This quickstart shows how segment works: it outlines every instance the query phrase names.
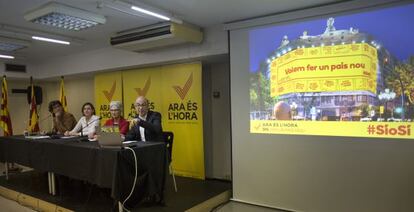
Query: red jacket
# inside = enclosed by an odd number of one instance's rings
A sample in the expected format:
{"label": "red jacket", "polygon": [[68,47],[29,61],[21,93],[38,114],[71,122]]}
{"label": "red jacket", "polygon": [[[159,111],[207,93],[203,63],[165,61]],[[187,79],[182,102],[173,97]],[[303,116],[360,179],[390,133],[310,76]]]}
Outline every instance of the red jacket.
{"label": "red jacket", "polygon": [[[119,128],[120,135],[121,134],[126,135],[129,129],[129,122],[125,119],[122,117],[121,117],[118,124]],[[110,119],[106,121],[104,125],[106,127],[110,127],[114,125],[114,120],[112,119]]]}

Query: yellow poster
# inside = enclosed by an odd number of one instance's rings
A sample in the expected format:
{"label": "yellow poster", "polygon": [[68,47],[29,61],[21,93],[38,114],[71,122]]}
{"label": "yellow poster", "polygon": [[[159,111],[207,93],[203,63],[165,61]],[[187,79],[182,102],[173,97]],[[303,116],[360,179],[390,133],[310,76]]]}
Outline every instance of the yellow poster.
{"label": "yellow poster", "polygon": [[173,166],[176,173],[180,175],[203,179],[205,178],[204,165],[203,124],[202,110],[201,63],[193,63],[189,64],[185,64],[162,66],[162,92],[164,96],[163,103],[163,126],[164,130],[174,132]]}
{"label": "yellow poster", "polygon": [[102,118],[101,125],[103,125],[106,121],[106,120],[110,118],[109,103],[112,101],[122,101],[122,79],[121,72],[110,72],[108,73],[96,74],[94,79],[95,85],[95,109],[96,114]]}
{"label": "yellow poster", "polygon": [[122,72],[124,89],[124,104],[125,118],[130,119],[136,116],[135,112],[134,103],[138,96],[145,96],[149,101],[149,109],[155,111],[161,112],[163,96],[164,96],[161,90],[161,71],[160,67],[152,67],[150,68],[135,69]]}
{"label": "yellow poster", "polygon": [[378,59],[374,47],[364,43],[359,44],[351,44],[332,46],[304,48],[297,49],[290,52],[273,60],[270,65],[271,75],[271,96],[275,97],[285,94],[299,92],[316,92],[339,91],[351,91],[364,90],[376,93],[377,74],[376,74]]}
{"label": "yellow poster", "polygon": [[170,131],[174,133],[173,158],[173,166],[175,174],[183,176],[192,177],[201,179],[205,179],[204,165],[202,102],[201,73],[201,63],[190,63],[147,68],[122,71],[123,83],[125,116],[130,118],[135,116],[135,111],[133,105],[137,96],[141,95],[146,97],[150,103],[150,109],[160,112],[162,116],[162,125],[164,131]]}

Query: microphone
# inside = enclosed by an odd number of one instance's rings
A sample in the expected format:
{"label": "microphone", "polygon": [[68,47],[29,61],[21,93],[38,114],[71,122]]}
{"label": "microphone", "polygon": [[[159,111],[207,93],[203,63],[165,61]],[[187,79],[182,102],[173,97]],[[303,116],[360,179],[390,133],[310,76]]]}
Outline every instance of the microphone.
{"label": "microphone", "polygon": [[[53,116],[51,115],[53,114],[48,114],[47,116],[43,117],[42,118],[38,120],[39,127],[40,129],[40,124],[43,123],[43,122]],[[43,130],[44,131],[39,131],[40,134],[47,134],[47,132]]]}
{"label": "microphone", "polygon": [[[103,117],[99,117],[91,121],[86,123],[86,125],[84,128],[81,124],[81,128],[80,135],[81,137],[85,136],[83,134],[83,129],[86,128],[97,121],[101,120],[102,118]],[[77,141],[80,142],[86,142],[90,140],[87,138],[81,138]]]}
{"label": "microphone", "polygon": [[102,117],[98,117],[98,118],[91,121],[86,124],[86,128],[87,127],[91,124],[97,121],[102,119]]}
{"label": "microphone", "polygon": [[40,122],[41,123],[51,117],[52,117],[52,114],[50,114],[46,116],[41,119],[39,119],[38,123],[40,126]]}
{"label": "microphone", "polygon": [[103,117],[99,117],[89,122],[87,122],[85,127],[82,127],[82,124],[81,127],[81,136],[83,136],[83,128],[88,128],[89,126],[97,121],[101,120],[102,118]]}
{"label": "microphone", "polygon": [[[38,118],[38,121],[37,121],[40,129],[40,123],[41,123],[46,120],[52,116],[52,114],[48,114],[47,116],[40,118],[42,119]],[[23,121],[24,125],[27,126],[30,121],[30,118],[29,120]],[[27,129],[27,127],[25,131],[29,130]],[[26,134],[26,132],[23,133]],[[40,131],[39,132],[40,134]]]}
{"label": "microphone", "polygon": [[48,115],[44,117],[41,119],[40,118],[38,122],[40,123],[47,119],[48,117],[49,119],[52,115],[53,114],[48,114]]}

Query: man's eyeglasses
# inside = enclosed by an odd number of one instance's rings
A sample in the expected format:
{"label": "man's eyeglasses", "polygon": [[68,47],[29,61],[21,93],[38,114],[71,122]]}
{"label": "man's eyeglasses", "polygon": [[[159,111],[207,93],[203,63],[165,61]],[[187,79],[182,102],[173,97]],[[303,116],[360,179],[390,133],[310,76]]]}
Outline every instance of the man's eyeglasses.
{"label": "man's eyeglasses", "polygon": [[146,107],[149,105],[147,104],[134,104],[135,107]]}

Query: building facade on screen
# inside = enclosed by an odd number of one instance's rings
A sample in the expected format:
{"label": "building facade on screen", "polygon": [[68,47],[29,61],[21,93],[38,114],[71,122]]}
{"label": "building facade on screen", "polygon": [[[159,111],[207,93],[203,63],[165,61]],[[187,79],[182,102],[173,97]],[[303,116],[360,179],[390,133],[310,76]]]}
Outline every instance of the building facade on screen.
{"label": "building facade on screen", "polygon": [[[283,37],[278,48],[267,58],[268,69],[267,71],[270,82],[270,96],[278,101],[283,101],[289,104],[292,110],[292,119],[300,120],[355,121],[378,119],[384,113],[378,95],[386,90],[385,78],[394,68],[396,60],[381,44],[375,37],[358,29],[351,27],[347,29],[335,29],[335,18],[329,18],[326,22],[325,31],[321,25],[321,34],[311,35],[305,30],[301,36],[294,38]],[[393,101],[388,101],[388,108],[394,109]],[[271,117],[269,112],[267,118]]]}

